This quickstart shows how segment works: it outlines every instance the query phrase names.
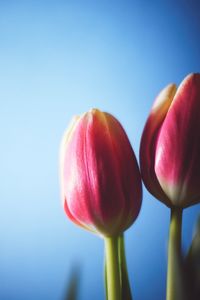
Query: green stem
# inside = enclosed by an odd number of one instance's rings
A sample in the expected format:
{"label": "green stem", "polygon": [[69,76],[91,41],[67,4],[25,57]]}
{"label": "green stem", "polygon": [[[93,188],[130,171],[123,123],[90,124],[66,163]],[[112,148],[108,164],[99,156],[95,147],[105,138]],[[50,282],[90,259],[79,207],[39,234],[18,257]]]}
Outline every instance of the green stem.
{"label": "green stem", "polygon": [[120,271],[121,279],[122,299],[127,300],[132,300],[131,291],[128,275],[127,267],[125,250],[124,239],[124,235],[122,234],[118,237],[119,255]]}
{"label": "green stem", "polygon": [[108,300],[121,300],[121,296],[120,277],[119,261],[118,244],[118,237],[105,237],[104,239],[105,243],[106,261],[106,272],[107,288],[107,292]]}
{"label": "green stem", "polygon": [[183,274],[181,262],[182,258],[181,253],[181,241],[182,219],[182,209],[177,207],[175,207],[171,209],[171,218],[169,232],[168,255],[168,262],[167,285],[167,295],[166,299],[169,300],[180,300],[185,299],[185,296],[183,291],[184,287],[183,280]]}

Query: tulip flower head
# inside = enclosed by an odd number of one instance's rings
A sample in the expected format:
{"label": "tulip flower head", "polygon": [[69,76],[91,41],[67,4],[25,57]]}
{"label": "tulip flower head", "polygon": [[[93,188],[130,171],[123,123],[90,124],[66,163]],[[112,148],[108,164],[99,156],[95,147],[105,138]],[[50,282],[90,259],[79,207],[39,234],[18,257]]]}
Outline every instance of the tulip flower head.
{"label": "tulip flower head", "polygon": [[170,207],[176,206],[184,208],[200,202],[200,74],[189,74],[182,82],[178,88],[173,84],[168,85],[157,97],[148,118],[142,135],[140,151],[140,161],[142,177],[146,186],[150,193]]}
{"label": "tulip flower head", "polygon": [[74,120],[64,136],[61,147],[61,164],[60,168],[61,174],[61,180],[62,196],[65,212],[72,221],[85,228],[101,235],[108,236],[112,236],[120,234],[132,224],[136,218],[140,210],[142,193],[141,186],[141,180],[138,165],[132,148],[125,132],[119,122],[112,115],[100,111],[95,108]]}

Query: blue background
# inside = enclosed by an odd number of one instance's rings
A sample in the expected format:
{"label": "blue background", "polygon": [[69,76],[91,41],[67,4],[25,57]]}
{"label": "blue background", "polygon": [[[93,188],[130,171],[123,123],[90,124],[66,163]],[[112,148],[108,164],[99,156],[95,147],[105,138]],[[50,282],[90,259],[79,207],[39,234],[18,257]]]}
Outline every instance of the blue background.
{"label": "blue background", "polygon": [[[79,299],[104,299],[103,274],[103,240],[77,227],[66,218],[61,206],[58,176],[58,150],[62,134],[74,114],[79,114],[93,107],[110,112],[118,118],[126,130],[138,157],[140,136],[154,98],[163,87],[172,81],[179,84],[188,73],[200,71],[200,6],[197,1],[94,1],[12,1],[0,0],[0,7],[0,195],[0,299],[5,300],[58,300],[63,299],[69,279],[74,267],[80,269]],[[127,256],[130,278],[135,300],[164,299],[166,274],[169,210],[155,199],[144,189],[142,210],[136,222],[126,233]],[[183,245],[186,250],[191,240],[193,228],[200,206],[197,205],[184,211]]]}

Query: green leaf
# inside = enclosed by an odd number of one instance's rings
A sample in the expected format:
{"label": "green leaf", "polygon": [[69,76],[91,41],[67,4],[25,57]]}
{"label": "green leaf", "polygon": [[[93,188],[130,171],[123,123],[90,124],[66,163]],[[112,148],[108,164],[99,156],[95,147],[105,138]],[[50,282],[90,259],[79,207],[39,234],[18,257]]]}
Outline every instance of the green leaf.
{"label": "green leaf", "polygon": [[200,215],[197,221],[196,227],[193,239],[187,255],[185,259],[185,265],[187,280],[189,284],[191,299],[194,300],[199,300],[200,298]]}
{"label": "green leaf", "polygon": [[72,271],[69,282],[67,288],[67,290],[64,297],[64,300],[77,300],[78,298],[78,292],[80,281],[80,271],[78,267],[74,267],[72,270]]}

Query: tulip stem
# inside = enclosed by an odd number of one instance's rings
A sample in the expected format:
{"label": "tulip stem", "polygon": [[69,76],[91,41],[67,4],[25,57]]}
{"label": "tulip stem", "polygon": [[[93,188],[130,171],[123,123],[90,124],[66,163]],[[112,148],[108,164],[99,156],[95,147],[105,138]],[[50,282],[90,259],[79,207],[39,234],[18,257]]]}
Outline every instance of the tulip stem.
{"label": "tulip stem", "polygon": [[106,272],[107,290],[107,294],[108,300],[121,300],[121,295],[120,274],[119,262],[118,241],[118,237],[106,237],[104,238],[105,242],[106,262]]}
{"label": "tulip stem", "polygon": [[183,293],[184,285],[183,287],[183,282],[181,264],[181,258],[182,260],[181,251],[181,241],[182,219],[182,208],[175,207],[171,209],[171,218],[169,231],[168,254],[168,261],[167,284],[167,295],[166,299],[169,300],[180,300],[184,299],[185,295]]}
{"label": "tulip stem", "polygon": [[119,255],[120,272],[121,282],[122,295],[122,299],[128,300],[132,300],[131,291],[128,274],[127,267],[125,249],[124,236],[125,235],[121,234],[118,239]]}

